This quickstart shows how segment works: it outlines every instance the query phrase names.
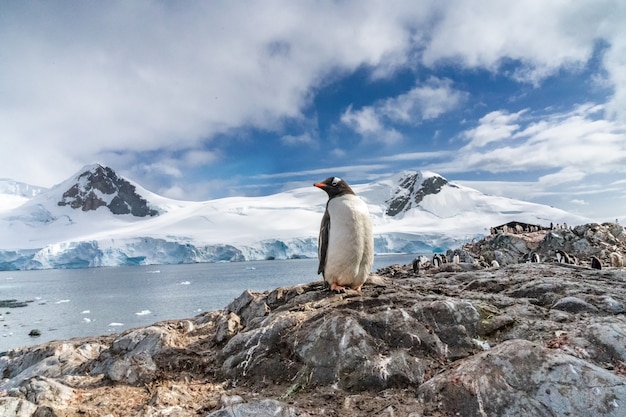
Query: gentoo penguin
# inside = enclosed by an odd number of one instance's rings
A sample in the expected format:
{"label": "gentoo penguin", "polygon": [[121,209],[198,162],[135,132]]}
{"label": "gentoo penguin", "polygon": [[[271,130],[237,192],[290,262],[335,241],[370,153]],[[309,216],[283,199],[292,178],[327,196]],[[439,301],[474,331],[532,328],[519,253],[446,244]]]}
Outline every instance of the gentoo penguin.
{"label": "gentoo penguin", "polygon": [[557,261],[558,263],[573,264],[573,263],[568,253],[564,251],[560,250],[556,250],[556,255]]}
{"label": "gentoo penguin", "polygon": [[591,258],[591,268],[600,270],[602,269],[602,265],[600,260],[597,257],[593,256]]}
{"label": "gentoo penguin", "polygon": [[318,253],[319,261],[318,274],[322,273],[325,281],[329,283],[331,291],[344,291],[346,286],[359,291],[371,272],[374,257],[373,246],[372,223],[366,203],[358,197],[345,181],[337,177],[330,177],[322,182],[312,184],[325,191],[329,197],[321,223],[318,241]]}
{"label": "gentoo penguin", "polygon": [[612,252],[609,256],[611,266],[616,267],[622,267],[623,265],[623,259],[621,255],[616,252]]}
{"label": "gentoo penguin", "polygon": [[417,258],[415,258],[412,262],[412,271],[415,273],[419,273],[421,261],[419,257]]}

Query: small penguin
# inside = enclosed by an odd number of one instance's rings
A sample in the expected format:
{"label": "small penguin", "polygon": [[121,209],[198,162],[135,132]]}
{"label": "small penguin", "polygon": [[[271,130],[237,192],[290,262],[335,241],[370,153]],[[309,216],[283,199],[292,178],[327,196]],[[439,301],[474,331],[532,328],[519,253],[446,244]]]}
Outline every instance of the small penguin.
{"label": "small penguin", "polygon": [[611,266],[616,267],[622,267],[623,265],[623,259],[621,255],[620,254],[616,252],[612,252],[609,256]]}
{"label": "small penguin", "polygon": [[567,252],[561,250],[557,250],[556,253],[557,262],[559,263],[572,264],[574,263],[571,258]]}
{"label": "small penguin", "polygon": [[321,223],[318,241],[318,253],[319,261],[318,274],[322,274],[326,282],[328,282],[332,291],[342,291],[349,287],[360,292],[363,284],[370,274],[374,258],[372,226],[370,215],[366,203],[358,197],[347,183],[339,177],[330,177],[321,182],[312,185],[325,191],[329,197]]}
{"label": "small penguin", "polygon": [[600,260],[595,256],[592,256],[591,259],[591,268],[594,269],[600,270],[602,269],[602,265]]}
{"label": "small penguin", "polygon": [[420,265],[421,263],[419,257],[416,257],[412,262],[412,269],[413,273],[419,273],[420,269]]}

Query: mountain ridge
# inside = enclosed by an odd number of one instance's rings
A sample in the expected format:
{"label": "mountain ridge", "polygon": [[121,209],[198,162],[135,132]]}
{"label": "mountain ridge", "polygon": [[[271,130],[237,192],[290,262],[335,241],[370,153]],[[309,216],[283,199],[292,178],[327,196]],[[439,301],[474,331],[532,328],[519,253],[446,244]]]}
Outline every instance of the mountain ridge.
{"label": "mountain ridge", "polygon": [[83,172],[75,176],[77,182],[62,194],[62,199],[56,203],[60,206],[68,205],[75,209],[80,208],[84,211],[96,210],[100,207],[106,207],[114,214],[130,214],[137,217],[154,216],[159,215],[158,210],[149,207],[146,199],[136,192],[136,188],[133,184],[117,175],[111,168],[97,164],[83,168]]}
{"label": "mountain ridge", "polygon": [[[111,168],[95,164],[89,165],[67,180],[36,196],[21,206],[1,213],[0,221],[0,269],[23,269],[226,261],[314,257],[317,253],[317,233],[327,197],[314,187],[300,188],[262,197],[233,197],[197,202],[172,200],[150,192],[139,185],[118,175]],[[427,171],[403,171],[395,175],[367,184],[353,184],[353,190],[368,204],[374,225],[376,252],[428,252],[448,249],[488,233],[489,227],[513,220],[546,226],[551,222],[585,223],[587,220],[558,209],[518,200],[485,195],[473,189],[456,184],[435,173]]]}

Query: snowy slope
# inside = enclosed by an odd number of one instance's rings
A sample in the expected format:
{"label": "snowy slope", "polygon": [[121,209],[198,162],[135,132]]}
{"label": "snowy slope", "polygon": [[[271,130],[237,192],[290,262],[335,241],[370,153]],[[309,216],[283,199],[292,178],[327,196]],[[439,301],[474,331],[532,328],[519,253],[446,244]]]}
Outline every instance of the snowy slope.
{"label": "snowy slope", "polygon": [[[161,263],[180,263],[299,257],[315,257],[317,252],[317,232],[327,199],[326,194],[313,186],[262,197],[235,197],[199,202],[176,201],[159,196],[117,175],[109,168],[91,164],[63,183],[33,197],[22,206],[0,213],[0,269],[48,268]],[[490,227],[514,220],[547,226],[550,222],[576,224],[588,221],[557,209],[527,202],[485,195],[475,190],[450,183],[439,175],[429,172],[406,171],[374,183],[353,186],[356,193],[368,203],[374,224],[376,252],[426,252],[450,248],[486,233]]]}
{"label": "snowy slope", "polygon": [[34,186],[8,179],[0,179],[0,213],[6,211],[13,209],[27,202],[32,198],[46,190],[45,188]]}

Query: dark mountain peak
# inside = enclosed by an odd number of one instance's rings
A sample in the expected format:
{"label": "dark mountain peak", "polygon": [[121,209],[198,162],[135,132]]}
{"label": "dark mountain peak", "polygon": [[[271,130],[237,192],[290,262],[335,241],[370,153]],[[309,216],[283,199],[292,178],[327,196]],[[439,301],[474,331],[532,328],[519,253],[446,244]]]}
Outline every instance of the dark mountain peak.
{"label": "dark mountain peak", "polygon": [[150,208],[146,199],[137,193],[135,186],[115,173],[111,168],[96,164],[84,168],[81,173],[76,176],[76,182],[62,194],[62,199],[58,202],[59,206],[69,206],[74,209],[80,209],[84,211],[96,210],[101,207],[106,207],[114,214],[130,214],[137,217],[154,216],[159,214],[157,210]]}
{"label": "dark mountain peak", "polygon": [[386,213],[389,216],[395,216],[418,206],[421,201],[428,195],[433,195],[439,193],[445,185],[453,186],[444,178],[436,174],[429,174],[426,178],[422,172],[414,171],[408,171],[401,173],[397,181],[397,185],[391,198],[386,201],[388,207]]}

